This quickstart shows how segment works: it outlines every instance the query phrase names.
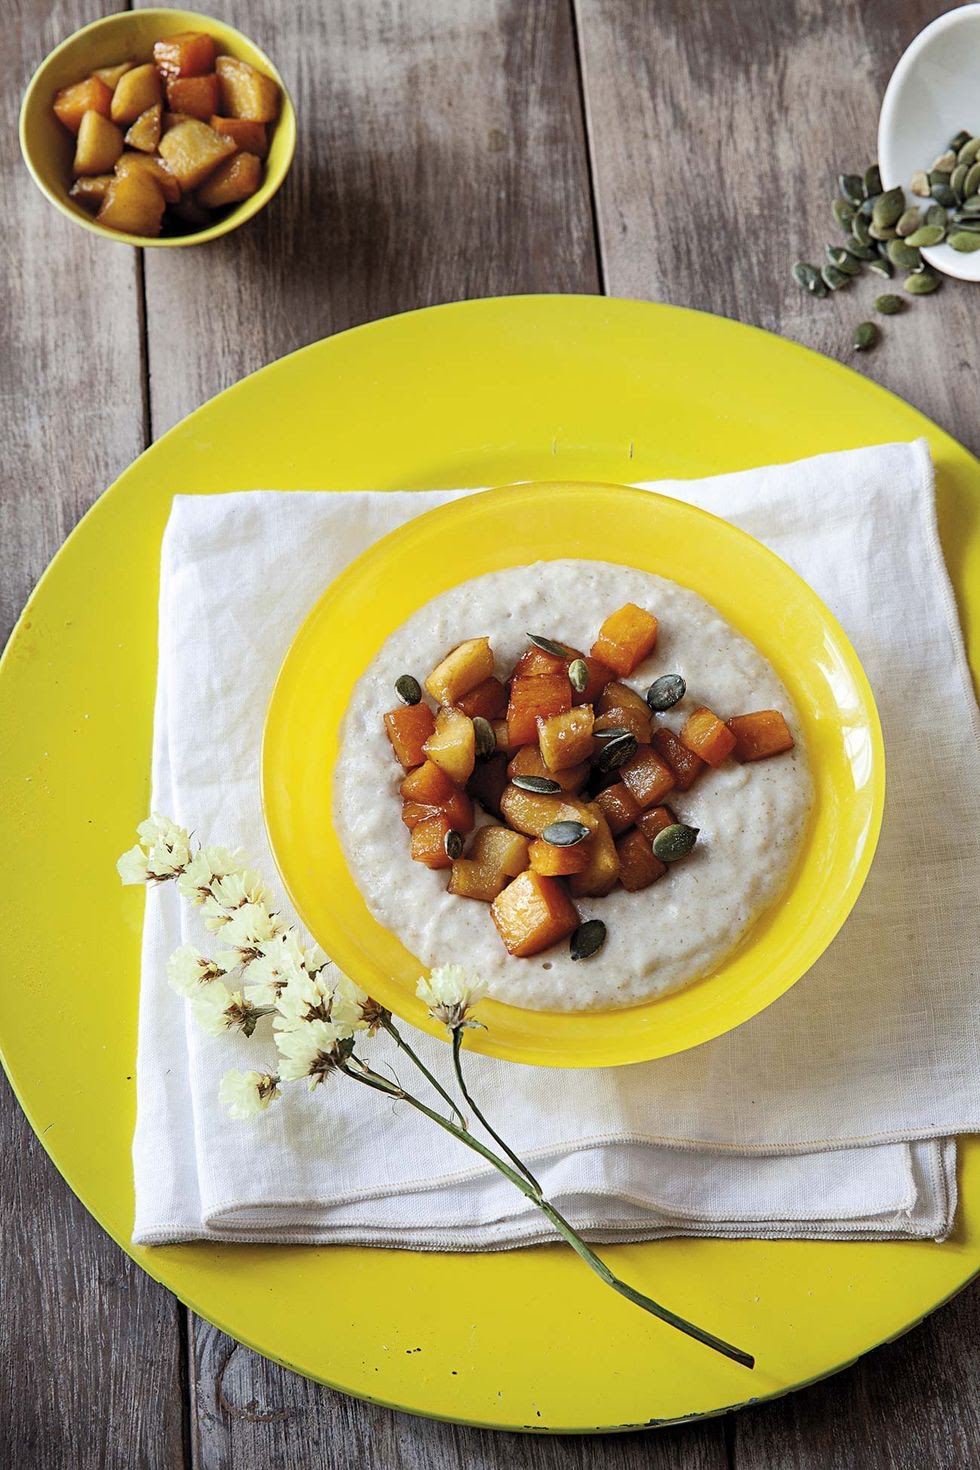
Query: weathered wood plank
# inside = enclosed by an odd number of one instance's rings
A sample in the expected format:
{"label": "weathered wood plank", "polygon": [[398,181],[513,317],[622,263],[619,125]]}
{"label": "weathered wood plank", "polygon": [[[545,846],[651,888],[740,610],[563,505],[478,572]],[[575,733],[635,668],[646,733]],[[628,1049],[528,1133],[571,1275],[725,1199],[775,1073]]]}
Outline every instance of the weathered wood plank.
{"label": "weathered wood plank", "polygon": [[[144,446],[136,253],[87,235],[57,214],[37,191],[22,164],[17,143],[17,109],[30,74],[49,49],[73,30],[112,7],[94,0],[63,0],[50,6],[16,0],[4,10],[5,89],[0,97],[0,189],[3,199],[0,298],[4,302],[0,381],[5,426],[0,445],[0,637],[4,640],[28,593],[70,528],[102,490]],[[177,1304],[119,1251],[76,1201],[44,1154],[4,1082],[0,1102],[0,1464],[43,1470],[120,1470],[135,1465],[171,1470],[184,1464],[184,1369]]]}
{"label": "weathered wood plank", "polygon": [[732,0],[726,4],[690,4],[683,0],[576,0],[605,285],[609,294],[661,300],[708,310],[778,332],[845,361],[915,404],[976,452],[980,447],[980,425],[964,381],[976,358],[975,297],[969,284],[949,281],[937,295],[912,302],[901,318],[882,321],[883,342],[873,353],[853,354],[850,337],[855,324],[873,315],[873,298],[888,287],[872,273],[824,301],[811,300],[791,279],[791,266],[800,258],[823,264],[825,243],[841,238],[829,214],[838,172],[862,170],[875,154],[878,105],[892,68],[915,33],[951,1],[917,0],[829,3],[825,0]]}

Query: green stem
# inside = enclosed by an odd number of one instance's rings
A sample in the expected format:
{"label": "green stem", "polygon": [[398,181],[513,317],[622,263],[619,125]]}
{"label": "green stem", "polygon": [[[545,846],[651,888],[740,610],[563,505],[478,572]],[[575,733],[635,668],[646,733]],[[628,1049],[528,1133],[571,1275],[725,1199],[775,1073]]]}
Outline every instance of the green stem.
{"label": "green stem", "polygon": [[404,1051],[438,1094],[442,1097],[458,1120],[461,1127],[466,1128],[466,1121],[453,1098],[426,1066],[415,1051],[398,1030],[389,1014],[380,1024],[396,1043],[400,1049]]}
{"label": "green stem", "polygon": [[530,1170],[512,1150],[490,1124],[469,1092],[463,1075],[460,1057],[462,1041],[462,1027],[455,1027],[452,1036],[452,1052],[455,1071],[461,1093],[467,1105],[487,1132],[499,1146],[510,1160],[529,1181],[539,1196],[543,1194],[540,1184]]}
{"label": "green stem", "polygon": [[349,1062],[340,1069],[352,1079],[409,1105],[484,1158],[540,1209],[558,1232],[602,1281],[636,1305],[667,1324],[745,1367],[754,1368],[754,1357],[680,1317],[616,1277],[563,1217],[522,1174],[514,1169],[466,1129],[456,1125],[389,1080],[375,1073],[357,1058],[352,1057],[360,1070],[353,1069]]}

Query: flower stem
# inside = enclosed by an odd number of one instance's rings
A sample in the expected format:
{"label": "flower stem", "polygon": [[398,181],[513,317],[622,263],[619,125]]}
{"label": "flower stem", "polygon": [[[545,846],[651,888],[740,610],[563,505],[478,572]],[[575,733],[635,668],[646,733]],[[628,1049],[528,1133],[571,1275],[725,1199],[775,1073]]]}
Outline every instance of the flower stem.
{"label": "flower stem", "polygon": [[[660,1320],[745,1367],[754,1368],[754,1359],[751,1355],[685,1320],[619,1279],[591,1249],[563,1216],[541,1195],[541,1191],[468,1131],[438,1113],[394,1083],[374,1072],[358,1058],[353,1057],[340,1069],[350,1078],[411,1106],[484,1158],[540,1209],[558,1232],[603,1282],[633,1303]],[[353,1069],[349,1063],[356,1060],[360,1070]]]}
{"label": "flower stem", "polygon": [[543,1193],[540,1184],[530,1170],[489,1123],[468,1090],[463,1074],[460,1057],[462,1041],[462,1027],[455,1027],[452,1036],[452,1052],[455,1071],[461,1093],[468,1106],[487,1132],[531,1184],[540,1197]]}
{"label": "flower stem", "polygon": [[462,1127],[466,1128],[466,1121],[453,1098],[426,1066],[412,1047],[403,1037],[388,1014],[386,1019],[382,1019],[380,1023],[382,1027],[392,1038],[401,1050],[405,1052],[434,1089],[448,1105]]}

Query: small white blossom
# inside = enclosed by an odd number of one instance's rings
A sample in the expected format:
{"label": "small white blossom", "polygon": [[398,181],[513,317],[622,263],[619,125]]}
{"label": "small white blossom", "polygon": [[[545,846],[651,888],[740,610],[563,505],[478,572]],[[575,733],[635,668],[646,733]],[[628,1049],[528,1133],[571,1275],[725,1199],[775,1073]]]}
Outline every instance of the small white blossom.
{"label": "small white blossom", "polygon": [[[314,943],[302,948],[302,964],[309,974],[314,975],[330,963],[329,959],[324,950],[318,944]],[[289,931],[290,937],[295,938],[295,931]]]}
{"label": "small white blossom", "polygon": [[223,985],[214,984],[202,987],[189,1000],[196,1021],[207,1034],[218,1036],[229,1030],[241,1030],[247,1037],[252,1035],[263,1012],[244,997],[242,991],[231,992]]}
{"label": "small white blossom", "polygon": [[297,1081],[306,1077],[311,1091],[343,1063],[351,1052],[350,1028],[333,1023],[318,1020],[297,1028],[276,1032],[276,1043],[281,1057],[280,1076],[283,1081]]}
{"label": "small white blossom", "polygon": [[304,974],[304,953],[293,930],[287,931],[261,946],[261,953],[249,963],[247,973],[247,995],[258,1004],[276,1006],[280,996],[290,982],[299,980]]}
{"label": "small white blossom", "polygon": [[241,908],[251,906],[270,907],[274,900],[273,892],[253,870],[232,871],[225,876],[214,880],[210,886],[210,896],[204,900],[204,919],[206,927],[213,931],[217,931],[230,922]]}
{"label": "small white blossom", "polygon": [[346,975],[340,974],[335,983],[330,1017],[338,1023],[349,1025],[353,1030],[366,1030],[373,1036],[388,1013],[362,989]]}
{"label": "small white blossom", "polygon": [[[338,1024],[343,1024],[342,1019],[333,1015],[333,990],[323,969],[313,976],[300,968],[282,990],[276,1002],[277,1013],[274,1024],[277,1029],[288,1029],[314,1022],[335,1020]],[[347,1025],[348,1035],[352,1028]]]}
{"label": "small white blossom", "polygon": [[280,1095],[277,1076],[255,1071],[229,1071],[223,1076],[219,1090],[219,1100],[233,1119],[247,1120],[266,1110]]}
{"label": "small white blossom", "polygon": [[230,946],[229,950],[216,955],[217,961],[229,970],[239,964],[248,964],[262,954],[263,947],[284,931],[284,925],[279,915],[271,913],[264,904],[247,903],[237,909],[221,930],[220,935],[222,942]]}
{"label": "small white blossom", "polygon": [[194,946],[188,943],[177,949],[171,956],[167,964],[168,979],[174,990],[188,998],[192,997],[201,987],[217,979],[224,973],[216,963],[205,956]]}
{"label": "small white blossom", "polygon": [[203,904],[212,894],[211,885],[217,880],[223,879],[240,870],[244,866],[245,856],[240,850],[232,852],[222,847],[213,846],[200,849],[178,879],[178,888],[181,894],[197,905]]}
{"label": "small white blossom", "polygon": [[451,1031],[464,1027],[479,1026],[483,1024],[468,1018],[468,1013],[487,993],[487,986],[477,978],[470,979],[463,967],[457,964],[434,966],[427,981],[423,976],[418,982],[416,994],[427,1006],[432,1017],[441,1022]]}
{"label": "small white blossom", "polygon": [[147,852],[138,844],[121,855],[116,864],[118,873],[123,884],[134,884],[147,882],[148,869]]}
{"label": "small white blossom", "polygon": [[177,877],[190,862],[190,835],[170,819],[154,813],[150,818],[140,823],[137,829],[140,842],[117,861],[117,870],[123,883],[130,884],[143,881],[160,882]]}

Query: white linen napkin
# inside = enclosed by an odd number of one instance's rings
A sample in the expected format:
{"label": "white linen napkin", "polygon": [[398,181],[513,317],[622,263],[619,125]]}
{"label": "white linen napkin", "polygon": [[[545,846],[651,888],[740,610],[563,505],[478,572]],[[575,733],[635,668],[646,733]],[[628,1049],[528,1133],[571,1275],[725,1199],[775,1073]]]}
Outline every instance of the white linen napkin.
{"label": "white linen napkin", "polygon": [[[861,656],[877,696],[887,743],[889,793],[879,851],[864,892],[844,930],[810,974],[772,1007],[734,1032],[682,1055],[631,1067],[577,1073],[574,1090],[554,1071],[470,1057],[470,1080],[486,1111],[578,1226],[603,1241],[671,1234],[827,1238],[945,1238],[956,1210],[955,1135],[980,1128],[980,997],[977,931],[980,724],[936,530],[931,466],[924,442],[881,446],[699,481],[658,483],[656,489],[723,515],[772,547],[802,574],[838,615]],[[507,1247],[551,1238],[532,1206],[458,1144],[415,1115],[339,1080],[310,1094],[298,1086],[252,1124],[232,1123],[217,1104],[218,1082],[227,1068],[264,1066],[273,1060],[272,1042],[200,1034],[165,979],[166,958],[183,941],[202,942],[196,917],[165,884],[147,895],[140,1004],[134,1239],[141,1244],[191,1240],[342,1242],[453,1250]],[[159,678],[153,753],[153,804],[210,841],[246,847],[271,880],[275,875],[260,813],[258,748],[271,685],[296,628],[321,591],[348,562],[389,529],[461,492],[272,492],[176,497],[162,551]],[[446,1045],[423,1036],[418,1044],[430,1067],[446,1073]]]}

